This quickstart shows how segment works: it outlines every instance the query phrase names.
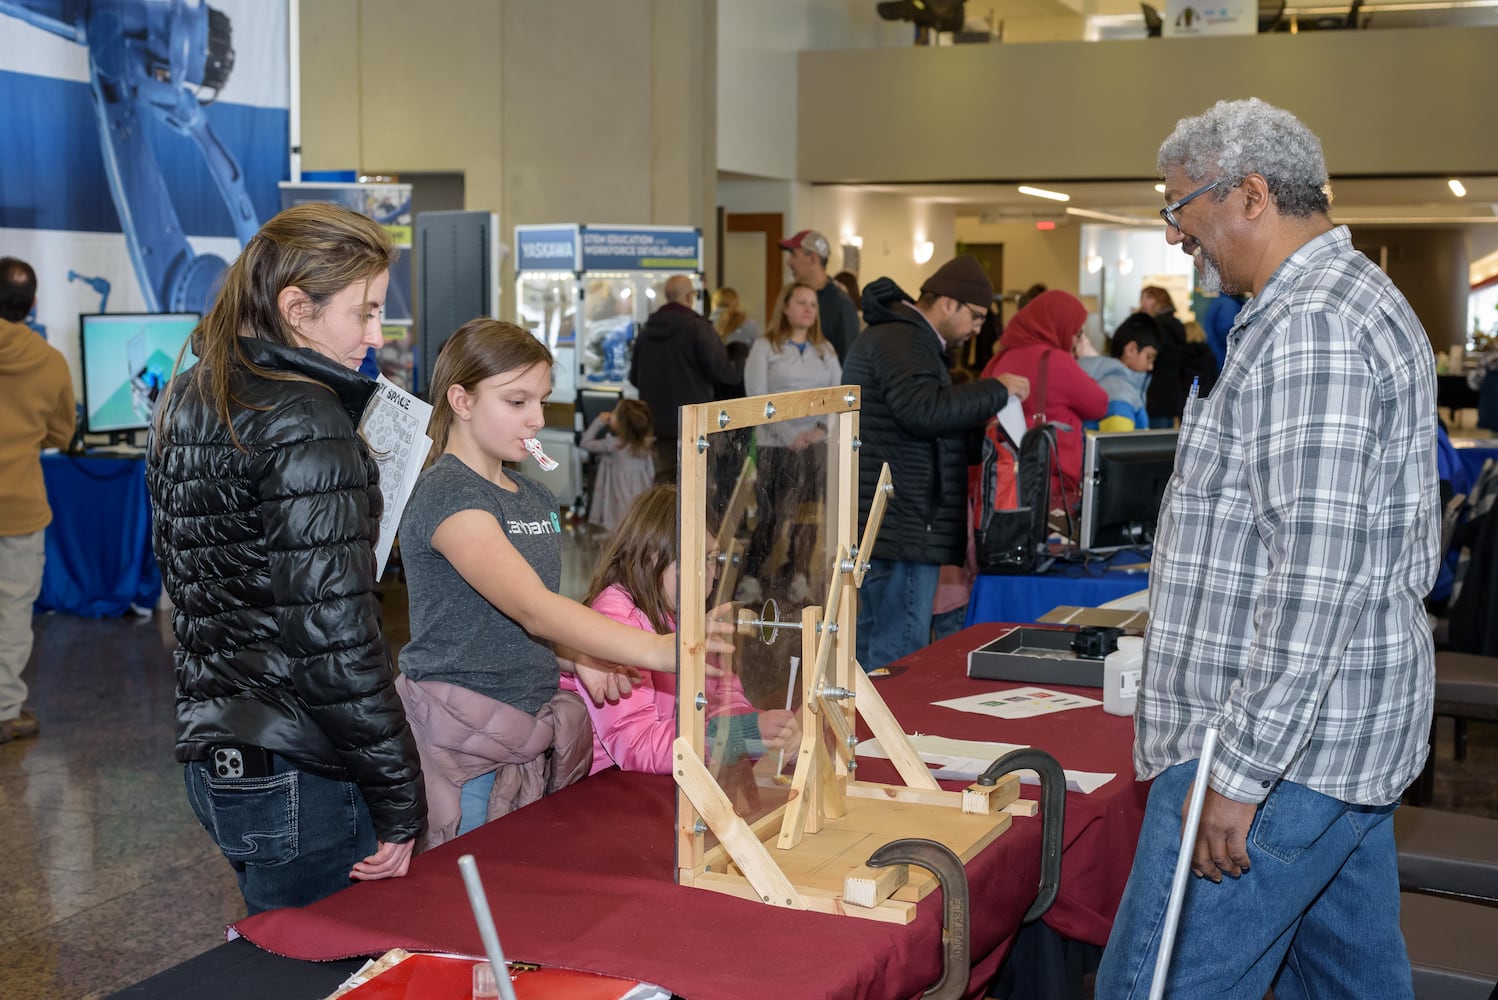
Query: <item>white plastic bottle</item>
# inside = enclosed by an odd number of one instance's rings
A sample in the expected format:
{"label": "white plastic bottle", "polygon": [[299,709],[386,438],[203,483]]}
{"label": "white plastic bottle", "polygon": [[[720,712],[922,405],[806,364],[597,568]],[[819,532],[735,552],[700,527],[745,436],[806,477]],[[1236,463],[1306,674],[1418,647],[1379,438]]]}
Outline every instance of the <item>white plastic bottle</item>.
{"label": "white plastic bottle", "polygon": [[1117,639],[1117,649],[1105,657],[1103,676],[1103,707],[1105,712],[1116,715],[1127,716],[1133,715],[1141,676],[1143,652],[1143,638],[1135,636],[1123,636]]}

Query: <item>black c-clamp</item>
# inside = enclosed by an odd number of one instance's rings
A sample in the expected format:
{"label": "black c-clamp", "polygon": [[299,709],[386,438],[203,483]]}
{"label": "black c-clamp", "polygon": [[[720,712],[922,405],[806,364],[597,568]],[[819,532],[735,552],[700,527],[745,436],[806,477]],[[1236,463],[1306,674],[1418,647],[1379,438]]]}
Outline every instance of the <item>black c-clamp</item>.
{"label": "black c-clamp", "polygon": [[978,785],[993,786],[1004,776],[1015,771],[1033,770],[1039,775],[1041,786],[1042,839],[1041,873],[1038,894],[1023,918],[1023,923],[1030,923],[1040,918],[1053,904],[1059,889],[1066,788],[1064,772],[1057,760],[1045,751],[1031,747],[1015,750],[996,760],[977,779]]}
{"label": "black c-clamp", "polygon": [[[890,842],[877,850],[868,860],[869,867],[884,867],[896,864],[913,864],[931,871],[942,889],[944,910],[943,942],[944,954],[942,977],[923,996],[932,1000],[955,1000],[965,993],[970,967],[969,893],[966,872],[960,859],[947,846],[927,839],[909,838]],[[1059,887],[1066,789],[1064,772],[1054,756],[1032,747],[1014,751],[995,761],[977,780],[978,785],[994,786],[1002,776],[1018,770],[1034,770],[1040,777],[1042,793],[1042,865],[1038,895],[1021,921],[1026,924],[1040,918],[1054,903]]]}

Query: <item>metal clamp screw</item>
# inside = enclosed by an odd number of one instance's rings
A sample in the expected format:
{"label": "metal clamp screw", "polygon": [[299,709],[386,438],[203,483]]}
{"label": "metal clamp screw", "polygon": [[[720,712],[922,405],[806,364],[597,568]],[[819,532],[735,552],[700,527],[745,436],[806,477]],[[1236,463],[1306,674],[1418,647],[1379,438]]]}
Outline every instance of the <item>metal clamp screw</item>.
{"label": "metal clamp screw", "polygon": [[855,393],[850,391],[844,395],[844,400],[847,405],[851,406],[857,402],[857,397]]}
{"label": "metal clamp screw", "polygon": [[776,412],[776,408],[772,402],[767,402],[765,405],[765,417],[770,418],[774,416]]}
{"label": "metal clamp screw", "polygon": [[697,440],[697,450],[700,452],[705,452],[708,447],[708,442],[705,436],[700,436]]}
{"label": "metal clamp screw", "polygon": [[695,707],[700,710],[706,707],[707,701],[704,693],[700,692],[696,694],[695,703]]}
{"label": "metal clamp screw", "polygon": [[730,422],[730,418],[726,410],[720,410],[718,417],[718,423],[720,428],[726,428]]}
{"label": "metal clamp screw", "polygon": [[861,448],[861,439],[856,436],[852,438],[851,445],[852,450],[856,451]]}

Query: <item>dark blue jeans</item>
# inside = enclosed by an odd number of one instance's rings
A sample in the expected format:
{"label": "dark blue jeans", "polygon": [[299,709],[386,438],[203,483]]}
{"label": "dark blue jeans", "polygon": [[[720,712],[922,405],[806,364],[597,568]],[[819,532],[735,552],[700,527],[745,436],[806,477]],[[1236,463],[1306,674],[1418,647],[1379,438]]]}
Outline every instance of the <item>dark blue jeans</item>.
{"label": "dark blue jeans", "polygon": [[301,772],[277,755],[271,777],[215,778],[208,761],[185,763],[184,776],[191,807],[233,868],[250,915],[274,908],[308,905],[347,886],[353,865],[376,851],[376,836],[365,800],[355,784]]}
{"label": "dark blue jeans", "polygon": [[[1257,811],[1246,841],[1251,868],[1239,878],[1224,877],[1220,885],[1190,875],[1168,973],[1166,997],[1229,997],[1238,1000],[1261,1000],[1272,983],[1277,1000],[1315,1000],[1344,997],[1362,1000],[1406,1000],[1413,997],[1410,966],[1400,928],[1397,865],[1391,818],[1394,807],[1353,806],[1292,782],[1280,781]],[[1154,779],[1134,863],[1096,980],[1096,1000],[1148,997],[1181,831],[1181,810],[1197,768],[1194,760],[1171,768]]]}
{"label": "dark blue jeans", "polygon": [[881,559],[872,559],[859,594],[856,650],[859,663],[866,672],[875,670],[928,645],[931,639],[932,610],[940,572],[940,565]]}

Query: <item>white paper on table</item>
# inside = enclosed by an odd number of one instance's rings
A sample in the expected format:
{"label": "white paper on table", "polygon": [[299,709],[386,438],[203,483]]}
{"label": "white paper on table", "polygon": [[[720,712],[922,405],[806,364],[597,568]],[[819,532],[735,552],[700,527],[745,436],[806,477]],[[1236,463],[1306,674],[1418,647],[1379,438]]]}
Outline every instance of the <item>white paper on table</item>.
{"label": "white paper on table", "polygon": [[1010,395],[1004,407],[999,410],[997,417],[999,423],[1015,445],[1020,443],[1027,429],[1027,423],[1021,401],[1018,396]]}
{"label": "white paper on table", "polygon": [[937,706],[1004,719],[1030,718],[1075,709],[1102,705],[1101,701],[1078,695],[1054,691],[1037,686],[1001,690],[933,703]]}
{"label": "white paper on table", "polygon": [[381,375],[377,380],[377,390],[367,407],[360,423],[360,430],[380,470],[380,486],[384,501],[376,550],[376,579],[383,575],[404,509],[432,445],[426,431],[432,411],[431,405],[403,390]]}
{"label": "white paper on table", "polygon": [[[939,765],[931,774],[938,779],[974,781],[997,759],[1016,749],[1023,749],[1026,745],[979,741],[968,741],[918,734],[908,738],[924,763]],[[1067,790],[1088,795],[1117,776],[1113,773],[1100,773],[1065,769]],[[856,752],[859,756],[888,759],[888,755],[876,738],[858,743]],[[1023,770],[1019,772],[1021,784],[1038,785],[1040,780],[1034,771]]]}

